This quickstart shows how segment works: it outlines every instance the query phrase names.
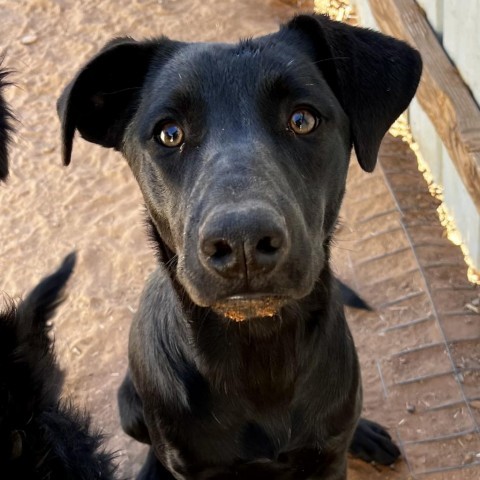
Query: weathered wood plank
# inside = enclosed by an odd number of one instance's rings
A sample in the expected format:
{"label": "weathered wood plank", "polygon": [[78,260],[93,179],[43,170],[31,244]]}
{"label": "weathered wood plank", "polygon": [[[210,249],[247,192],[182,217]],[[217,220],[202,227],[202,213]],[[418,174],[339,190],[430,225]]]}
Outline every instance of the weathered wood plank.
{"label": "weathered wood plank", "polygon": [[[425,12],[428,20],[431,25],[438,36],[442,36],[443,32],[444,0],[417,0],[417,2],[420,6]],[[446,0],[447,2],[450,0]]]}
{"label": "weathered wood plank", "polygon": [[414,0],[370,0],[371,9],[378,25],[383,32],[404,40],[419,50],[424,61],[424,70],[417,94],[417,99],[435,126],[436,130],[449,153],[462,180],[479,213],[480,213],[480,110],[457,70],[451,63],[427,21],[423,12]]}

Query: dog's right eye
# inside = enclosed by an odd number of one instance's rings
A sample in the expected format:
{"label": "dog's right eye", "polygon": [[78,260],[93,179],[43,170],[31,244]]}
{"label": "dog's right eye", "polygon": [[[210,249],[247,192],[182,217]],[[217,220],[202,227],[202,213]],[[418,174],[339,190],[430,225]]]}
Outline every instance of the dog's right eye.
{"label": "dog's right eye", "polygon": [[310,110],[306,108],[302,108],[293,112],[289,120],[288,128],[293,132],[300,135],[304,135],[309,133],[316,129],[320,122],[319,117],[315,113]]}
{"label": "dog's right eye", "polygon": [[157,142],[164,146],[172,148],[176,147],[181,146],[184,140],[184,133],[180,126],[174,122],[170,122],[161,123],[158,128],[155,129],[154,137]]}

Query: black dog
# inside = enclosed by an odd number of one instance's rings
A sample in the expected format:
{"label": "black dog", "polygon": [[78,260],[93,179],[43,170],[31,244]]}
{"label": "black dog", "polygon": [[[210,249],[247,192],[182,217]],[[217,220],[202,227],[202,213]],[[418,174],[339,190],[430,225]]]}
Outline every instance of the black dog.
{"label": "black dog", "polygon": [[[91,431],[89,418],[68,404],[59,401],[64,376],[56,363],[52,343],[48,335],[49,329],[48,322],[61,302],[61,294],[73,270],[76,257],[72,254],[66,258],[59,269],[40,283],[17,308],[12,302],[7,309],[0,313],[0,475],[2,479],[9,480],[27,479],[32,480],[106,480],[113,479],[114,468],[111,456],[101,450],[102,436]],[[0,180],[5,180],[8,174],[8,146],[12,115],[2,95],[6,72],[0,72]]]}
{"label": "black dog", "polygon": [[56,363],[52,343],[48,336],[49,328],[48,322],[61,302],[61,294],[74,266],[75,258],[73,254],[67,257],[56,272],[42,280],[39,284],[18,307],[12,305],[0,315],[0,471],[3,479],[10,480],[24,479],[79,480],[112,479],[114,470],[111,456],[101,449],[102,436],[91,431],[89,418],[70,405],[59,401],[63,380],[63,374]]}
{"label": "black dog", "polygon": [[419,54],[402,42],[365,29],[355,28],[315,15],[295,17],[277,33],[233,45],[184,43],[163,38],[140,42],[125,37],[111,42],[81,70],[64,92],[58,106],[62,124],[64,163],[69,164],[76,129],[87,140],[123,152],[143,192],[161,262],[145,289],[131,329],[128,373],[119,394],[122,424],[130,435],[153,446],[139,478],[212,479],[345,479],[346,454],[353,436],[352,451],[367,459],[390,464],[399,453],[382,427],[363,420],[355,431],[361,407],[360,373],[354,345],[345,320],[339,289],[329,267],[330,242],[342,200],[352,144],[363,169],[372,172],[383,135],[413,97],[422,70]]}

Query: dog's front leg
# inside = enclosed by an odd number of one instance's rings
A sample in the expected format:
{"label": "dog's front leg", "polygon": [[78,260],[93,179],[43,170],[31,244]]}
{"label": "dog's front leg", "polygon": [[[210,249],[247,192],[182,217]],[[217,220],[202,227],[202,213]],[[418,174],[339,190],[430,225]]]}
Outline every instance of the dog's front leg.
{"label": "dog's front leg", "polygon": [[148,444],[151,444],[150,436],[144,420],[143,407],[142,401],[139,396],[132,381],[129,370],[128,369],[126,375],[118,391],[118,402],[120,417],[122,428],[128,435],[140,442]]}

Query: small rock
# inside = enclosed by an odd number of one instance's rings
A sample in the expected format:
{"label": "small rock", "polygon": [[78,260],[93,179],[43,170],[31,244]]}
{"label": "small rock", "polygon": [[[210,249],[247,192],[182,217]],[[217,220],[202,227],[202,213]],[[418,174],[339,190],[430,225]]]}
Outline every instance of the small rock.
{"label": "small rock", "polygon": [[471,452],[469,452],[464,456],[463,463],[464,465],[472,463],[475,459],[475,454]]}
{"label": "small rock", "polygon": [[20,39],[20,42],[24,45],[30,45],[38,41],[38,36],[35,34],[29,34],[24,36]]}
{"label": "small rock", "polygon": [[416,409],[415,405],[413,404],[407,403],[406,405],[406,409],[408,413],[412,414],[415,413]]}

